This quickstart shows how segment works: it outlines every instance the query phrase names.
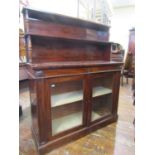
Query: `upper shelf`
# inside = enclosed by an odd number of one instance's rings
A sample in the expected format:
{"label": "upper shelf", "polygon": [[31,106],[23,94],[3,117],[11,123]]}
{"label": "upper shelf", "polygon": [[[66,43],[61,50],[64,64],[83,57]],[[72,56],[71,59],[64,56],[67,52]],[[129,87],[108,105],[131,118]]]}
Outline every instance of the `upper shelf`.
{"label": "upper shelf", "polygon": [[90,41],[103,42],[107,42],[109,39],[109,31],[102,31],[97,29],[97,30],[87,28],[79,27],[73,27],[72,25],[68,25],[57,23],[48,23],[50,22],[32,20],[30,19],[31,20],[26,20],[25,29],[25,33],[26,35],[30,35],[40,37],[49,37],[56,38],[69,39],[85,41]]}
{"label": "upper shelf", "polygon": [[[51,13],[43,12],[38,10],[34,10],[30,8],[23,8],[24,19],[25,35],[27,51],[27,61],[30,63],[34,63],[36,64],[31,66],[35,68],[37,63],[45,63],[39,66],[44,68],[55,67],[59,67],[63,65],[58,65],[50,62],[59,62],[65,63],[63,62],[69,61],[69,64],[65,64],[68,66],[70,65],[73,66],[77,66],[78,63],[72,65],[70,62],[74,62],[77,61],[81,64],[81,61],[97,61],[101,60],[106,61],[110,61],[110,57],[111,47],[112,42],[109,42],[109,27],[104,25],[84,20],[79,19]],[[81,66],[86,66],[90,63],[83,64],[82,62]],[[46,62],[49,62],[47,65]],[[97,64],[100,65],[101,63]],[[38,69],[38,64],[37,67]]]}
{"label": "upper shelf", "polygon": [[[70,43],[75,42],[73,43],[77,42],[76,43],[80,42],[79,43],[99,45],[110,45],[114,44],[114,42],[110,42],[99,39],[87,38],[85,37],[81,38],[77,37],[63,36],[59,36],[47,34],[48,35],[43,34],[39,34],[31,33],[31,38],[33,43],[33,40],[46,41],[44,40],[49,41],[63,41],[63,43]],[[27,37],[27,34],[26,35]]]}
{"label": "upper shelf", "polygon": [[67,16],[54,13],[42,11],[40,10],[33,9],[29,7],[25,8],[23,8],[23,14],[27,16],[27,18],[31,18],[32,19],[45,21],[50,22],[58,23],[68,25],[77,26],[87,28],[105,31],[109,30],[109,26],[108,26],[101,24],[89,21]]}
{"label": "upper shelf", "polygon": [[57,14],[44,12],[37,10],[33,10],[28,8],[24,8],[23,10],[24,16],[24,20],[25,34],[28,35],[48,37],[56,38],[69,39],[85,41],[105,42],[109,41],[109,27],[104,25],[84,20],[79,19]]}

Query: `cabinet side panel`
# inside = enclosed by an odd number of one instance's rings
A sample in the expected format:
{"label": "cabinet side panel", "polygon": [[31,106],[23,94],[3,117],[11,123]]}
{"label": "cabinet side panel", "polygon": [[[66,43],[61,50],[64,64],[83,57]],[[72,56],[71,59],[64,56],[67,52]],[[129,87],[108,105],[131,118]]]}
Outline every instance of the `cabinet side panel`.
{"label": "cabinet side panel", "polygon": [[36,86],[36,81],[33,79],[29,79],[29,85],[30,95],[31,109],[32,124],[32,127],[36,135],[36,136],[38,139],[39,141],[39,133],[38,118],[38,108],[37,101]]}
{"label": "cabinet side panel", "polygon": [[49,125],[50,125],[48,121],[48,117],[49,111],[50,110],[48,106],[48,104],[46,100],[45,94],[48,93],[46,89],[45,91],[45,79],[38,79],[36,80],[37,90],[37,96],[38,112],[38,117],[39,133],[39,145],[45,144],[48,140],[48,136],[49,132],[48,134]]}
{"label": "cabinet side panel", "polygon": [[113,94],[114,92],[113,97],[113,104],[112,111],[113,115],[117,115],[118,106],[119,96],[120,82],[120,73],[121,75],[120,71],[118,72],[116,72],[113,79],[113,91],[114,89]]}

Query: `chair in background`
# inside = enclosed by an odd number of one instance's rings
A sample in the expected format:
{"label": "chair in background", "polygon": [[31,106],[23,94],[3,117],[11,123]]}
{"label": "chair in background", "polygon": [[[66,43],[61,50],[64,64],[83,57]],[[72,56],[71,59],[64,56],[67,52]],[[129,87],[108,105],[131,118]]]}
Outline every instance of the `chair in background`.
{"label": "chair in background", "polygon": [[123,79],[125,76],[126,80],[127,85],[128,83],[128,79],[131,78],[133,79],[135,76],[135,57],[132,53],[128,53],[123,67],[122,69],[121,78],[121,83],[123,86]]}

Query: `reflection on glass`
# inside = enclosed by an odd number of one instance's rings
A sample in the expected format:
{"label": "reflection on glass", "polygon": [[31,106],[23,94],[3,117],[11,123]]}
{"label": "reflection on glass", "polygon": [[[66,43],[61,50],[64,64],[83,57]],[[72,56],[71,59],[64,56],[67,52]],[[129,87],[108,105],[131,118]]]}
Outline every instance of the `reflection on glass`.
{"label": "reflection on glass", "polygon": [[93,100],[92,105],[92,111],[91,120],[93,121],[102,117],[105,116],[109,115],[111,113],[112,103],[112,76],[107,77],[109,78],[105,77],[107,78],[96,78],[92,80],[93,90],[93,91],[92,98],[93,96],[92,102]]}
{"label": "reflection on glass", "polygon": [[52,135],[54,135],[72,128],[82,125],[83,115],[82,113],[83,109],[83,88],[82,81],[65,81],[67,82],[53,83],[51,86],[51,103],[52,121]]}

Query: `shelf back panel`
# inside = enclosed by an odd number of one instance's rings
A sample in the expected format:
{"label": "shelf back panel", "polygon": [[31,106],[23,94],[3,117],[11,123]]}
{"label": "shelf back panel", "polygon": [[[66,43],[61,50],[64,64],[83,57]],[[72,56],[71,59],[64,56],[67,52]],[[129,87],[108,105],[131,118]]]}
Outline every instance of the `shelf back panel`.
{"label": "shelf back panel", "polygon": [[26,20],[25,34],[35,35],[39,36],[52,37],[67,39],[84,40],[100,42],[105,42],[109,40],[109,31],[101,30],[97,30],[86,28],[74,26],[61,24],[57,23],[46,22],[44,21],[32,20],[28,19],[30,20]]}
{"label": "shelf back panel", "polygon": [[52,62],[71,61],[94,61],[99,60],[106,61],[110,61],[110,54],[111,44],[99,45],[88,43],[72,41],[62,40],[53,39],[53,40],[46,38],[31,37],[32,39],[32,54],[30,59],[35,63],[40,62]]}

